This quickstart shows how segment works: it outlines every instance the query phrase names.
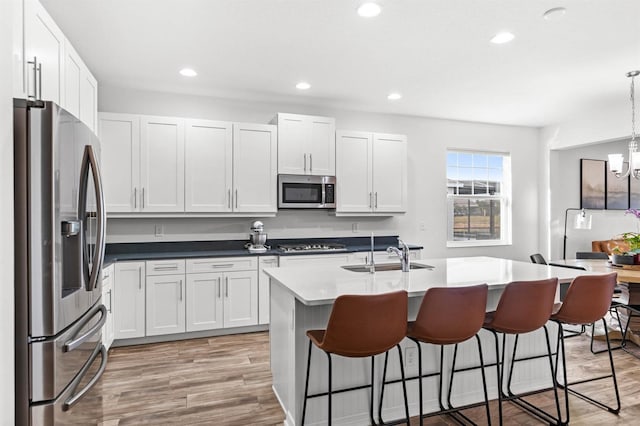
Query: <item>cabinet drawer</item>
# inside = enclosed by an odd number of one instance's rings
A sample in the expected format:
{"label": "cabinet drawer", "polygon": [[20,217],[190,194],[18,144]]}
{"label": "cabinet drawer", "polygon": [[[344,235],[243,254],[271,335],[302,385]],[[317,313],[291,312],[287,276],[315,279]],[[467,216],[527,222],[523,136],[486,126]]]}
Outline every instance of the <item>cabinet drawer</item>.
{"label": "cabinet drawer", "polygon": [[170,260],[146,261],[146,275],[149,276],[159,275],[178,274],[183,274],[185,271],[185,259],[174,259]]}
{"label": "cabinet drawer", "polygon": [[221,272],[231,271],[252,270],[257,270],[257,257],[231,257],[229,258],[212,258],[190,259],[187,260],[186,265],[187,273]]}

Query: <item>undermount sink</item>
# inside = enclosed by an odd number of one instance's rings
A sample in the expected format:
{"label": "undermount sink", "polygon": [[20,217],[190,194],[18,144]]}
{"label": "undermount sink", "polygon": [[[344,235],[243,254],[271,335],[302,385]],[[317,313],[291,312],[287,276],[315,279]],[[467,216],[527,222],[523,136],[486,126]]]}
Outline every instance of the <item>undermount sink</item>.
{"label": "undermount sink", "polygon": [[[401,270],[402,268],[400,263],[385,263],[381,264],[375,264],[375,271],[390,271]],[[356,272],[370,272],[370,266],[366,265],[346,265],[341,268],[351,271]],[[410,269],[433,269],[433,266],[413,263],[410,264]]]}

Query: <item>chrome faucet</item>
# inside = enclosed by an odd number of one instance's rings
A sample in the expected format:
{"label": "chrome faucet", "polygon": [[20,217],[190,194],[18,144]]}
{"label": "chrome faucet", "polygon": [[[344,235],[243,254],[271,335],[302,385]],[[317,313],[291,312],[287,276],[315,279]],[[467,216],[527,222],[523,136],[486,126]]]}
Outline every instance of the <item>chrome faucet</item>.
{"label": "chrome faucet", "polygon": [[371,236],[371,241],[370,256],[370,260],[366,263],[369,267],[369,273],[374,274],[375,272],[374,250],[374,235],[372,231]]}
{"label": "chrome faucet", "polygon": [[408,245],[398,237],[398,244],[402,249],[395,247],[391,246],[387,248],[387,253],[391,254],[393,253],[397,255],[400,259],[403,272],[410,272],[410,253]]}

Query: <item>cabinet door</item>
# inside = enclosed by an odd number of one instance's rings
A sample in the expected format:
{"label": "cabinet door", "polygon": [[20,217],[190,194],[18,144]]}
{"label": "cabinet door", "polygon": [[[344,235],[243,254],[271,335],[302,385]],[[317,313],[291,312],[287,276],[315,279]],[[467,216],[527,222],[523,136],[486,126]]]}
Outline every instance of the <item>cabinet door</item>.
{"label": "cabinet door", "polygon": [[[12,59],[13,97],[23,99],[27,97],[26,89],[26,75],[27,65],[25,61],[25,42],[24,31],[25,27],[24,12],[24,0],[12,0],[8,3],[11,5],[12,15],[9,22],[12,24]],[[7,6],[4,6],[3,11],[7,11]]]}
{"label": "cabinet door", "polygon": [[140,142],[141,152],[140,160],[141,200],[141,211],[148,212],[184,212],[184,120],[178,118],[142,116],[140,124],[141,130],[141,138]]}
{"label": "cabinet door", "polygon": [[277,212],[277,134],[276,127],[272,125],[246,124],[234,124],[233,147],[233,210],[237,212]]}
{"label": "cabinet door", "polygon": [[97,81],[86,66],[85,64],[81,70],[80,89],[80,104],[79,119],[83,122],[96,133],[97,127],[97,101],[98,85]]}
{"label": "cabinet door", "polygon": [[78,118],[80,115],[80,100],[81,70],[84,64],[72,45],[65,38],[64,61],[64,98],[62,106],[69,112]]}
{"label": "cabinet door", "polygon": [[114,329],[115,338],[119,339],[130,338],[144,337],[145,333],[145,262],[120,262],[115,265],[115,277],[113,285],[114,297],[113,301]]}
{"label": "cabinet door", "polygon": [[185,212],[226,212],[231,211],[232,185],[232,123],[200,120],[186,120],[185,125],[186,130],[185,139]]}
{"label": "cabinet door", "polygon": [[259,260],[258,289],[258,296],[259,300],[258,307],[258,324],[268,324],[270,319],[270,312],[269,308],[270,298],[270,277],[266,275],[263,270],[265,268],[278,267],[278,257],[274,256],[270,256],[268,257],[260,257]]}
{"label": "cabinet door", "polygon": [[100,113],[99,134],[101,142],[101,162],[104,185],[104,195],[107,212],[111,213],[139,211],[141,198],[139,167],[140,155],[140,139],[139,118],[133,115],[125,114]]}
{"label": "cabinet door", "polygon": [[216,329],[223,327],[223,300],[222,296],[223,274],[219,273],[200,273],[186,275],[187,282],[186,295],[187,304],[186,309],[186,332]]}
{"label": "cabinet door", "polygon": [[[64,35],[38,0],[26,0],[25,9],[25,61],[32,61],[36,58],[37,63],[41,65],[41,71],[34,76],[34,64],[27,64],[27,95],[38,96],[44,100],[55,101],[58,105],[63,105],[63,69]],[[39,93],[35,92],[39,86]]]}
{"label": "cabinet door", "polygon": [[372,133],[344,131],[338,131],[336,135],[336,154],[337,159],[336,176],[336,195],[337,201],[336,212],[357,212],[366,213],[372,211],[373,193],[372,172],[371,168],[372,160]]}
{"label": "cabinet door", "polygon": [[278,174],[306,174],[308,167],[308,148],[308,122],[304,116],[295,114],[284,114],[280,113],[277,117],[278,129]]}
{"label": "cabinet door", "polygon": [[224,274],[224,327],[232,327],[254,325],[258,323],[258,284],[257,271],[241,271],[237,272],[228,272]]}
{"label": "cabinet door", "polygon": [[113,291],[114,269],[113,265],[111,265],[103,270],[102,275],[102,302],[107,310],[107,318],[102,330],[102,340],[103,344],[108,350],[112,345],[114,338],[113,306]]}
{"label": "cabinet door", "polygon": [[407,187],[407,143],[406,136],[400,135],[373,134],[373,174],[374,208],[375,212],[406,212]]}
{"label": "cabinet door", "polygon": [[335,127],[335,121],[333,118],[321,117],[308,117],[308,124],[309,139],[308,152],[308,174],[315,175],[323,175],[334,176],[336,172],[335,163],[336,154],[335,149],[336,142]]}
{"label": "cabinet door", "polygon": [[169,334],[185,332],[185,274],[178,274],[174,275],[168,275],[146,276],[146,336]]}

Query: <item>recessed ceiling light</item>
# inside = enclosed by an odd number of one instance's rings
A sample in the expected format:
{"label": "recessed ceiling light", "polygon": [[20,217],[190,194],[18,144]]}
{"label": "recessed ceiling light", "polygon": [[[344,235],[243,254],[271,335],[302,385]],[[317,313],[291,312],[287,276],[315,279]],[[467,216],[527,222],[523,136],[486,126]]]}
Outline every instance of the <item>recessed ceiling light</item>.
{"label": "recessed ceiling light", "polygon": [[358,14],[362,17],[366,17],[366,18],[378,16],[381,12],[381,7],[377,3],[371,2],[366,2],[361,4],[357,10]]}
{"label": "recessed ceiling light", "polygon": [[496,34],[490,41],[495,44],[502,44],[507,43],[513,40],[515,37],[512,33],[508,32],[501,32],[497,34]]}
{"label": "recessed ceiling light", "polygon": [[310,89],[311,85],[309,83],[305,82],[300,82],[296,84],[296,88],[300,90],[306,90]]}
{"label": "recessed ceiling light", "polygon": [[388,100],[398,100],[402,98],[402,96],[400,93],[394,92],[395,93],[391,93],[387,96]]}
{"label": "recessed ceiling light", "polygon": [[193,77],[197,76],[197,72],[190,68],[184,68],[179,71],[179,72],[182,76],[189,77]]}
{"label": "recessed ceiling light", "polygon": [[557,20],[562,18],[566,13],[566,8],[562,7],[557,7],[548,10],[543,14],[543,18],[546,20]]}

